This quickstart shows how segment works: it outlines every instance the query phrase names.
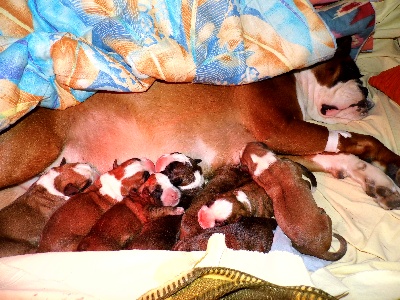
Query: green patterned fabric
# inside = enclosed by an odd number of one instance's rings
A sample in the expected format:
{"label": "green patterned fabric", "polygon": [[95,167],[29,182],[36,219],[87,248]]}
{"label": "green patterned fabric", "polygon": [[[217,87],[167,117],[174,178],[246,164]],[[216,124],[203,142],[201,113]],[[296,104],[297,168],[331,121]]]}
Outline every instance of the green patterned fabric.
{"label": "green patterned fabric", "polygon": [[255,300],[259,299],[288,300],[292,299],[313,300],[328,300],[336,298],[319,289],[307,286],[282,286],[276,285],[240,271],[221,267],[206,267],[204,268],[196,268],[185,274],[162,286],[148,292],[139,298],[141,300],[159,300],[163,299],[184,300],[194,299],[205,300],[219,299],[234,300],[244,300],[248,299]]}

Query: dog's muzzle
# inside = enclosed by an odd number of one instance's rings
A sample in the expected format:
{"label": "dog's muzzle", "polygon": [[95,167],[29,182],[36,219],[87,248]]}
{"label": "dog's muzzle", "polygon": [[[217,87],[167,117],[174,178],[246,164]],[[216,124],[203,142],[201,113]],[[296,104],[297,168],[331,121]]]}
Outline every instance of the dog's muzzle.
{"label": "dog's muzzle", "polygon": [[374,103],[368,96],[368,92],[369,93],[367,88],[363,86],[361,80],[360,81],[359,79],[358,86],[362,93],[364,97],[364,100],[362,100],[355,104],[351,105],[351,107],[357,106],[357,111],[359,111],[361,115],[367,115],[369,110],[373,108],[375,104]]}
{"label": "dog's muzzle", "polygon": [[350,107],[357,107],[357,111],[361,113],[359,114],[362,116],[367,115],[369,110],[373,108],[375,104],[367,97],[366,99],[362,100],[357,103],[350,105]]}

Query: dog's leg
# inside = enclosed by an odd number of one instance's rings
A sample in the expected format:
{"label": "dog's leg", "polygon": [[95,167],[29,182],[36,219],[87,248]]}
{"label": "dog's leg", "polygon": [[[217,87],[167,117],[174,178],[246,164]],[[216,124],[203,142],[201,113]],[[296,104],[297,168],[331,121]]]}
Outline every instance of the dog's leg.
{"label": "dog's leg", "polygon": [[[400,187],[400,156],[396,154],[389,149],[375,137],[358,133],[343,131],[334,131],[328,130],[325,126],[297,120],[291,120],[283,126],[278,128],[274,127],[275,132],[279,132],[279,134],[269,136],[264,142],[268,145],[269,149],[277,153],[293,155],[314,155],[322,153],[343,153],[352,154],[357,156],[361,159],[377,166],[381,169]],[[299,139],[299,132],[306,133],[303,137]],[[284,124],[285,120],[281,120],[280,124]]]}
{"label": "dog's leg", "polygon": [[339,135],[338,149],[340,152],[353,154],[366,161],[371,162],[384,170],[386,174],[392,178],[399,187],[400,185],[400,157],[386,147],[378,140],[372,136],[355,133],[351,133],[351,136],[347,138],[341,135]]}
{"label": "dog's leg", "polygon": [[7,131],[0,135],[0,153],[5,156],[0,158],[0,189],[9,186],[26,181],[36,176],[48,167],[55,161],[61,152],[63,141],[58,131],[58,129],[53,123],[53,118],[55,118],[58,112],[54,111],[48,112],[41,108],[28,117],[22,120]]}
{"label": "dog's leg", "polygon": [[288,158],[303,165],[314,172],[326,172],[331,174],[336,178],[342,179],[347,177],[351,178],[360,184],[366,193],[374,199],[374,201],[384,209],[396,209],[400,208],[400,188],[379,168],[363,160],[354,155],[341,153],[339,154],[321,154],[310,156],[293,156]]}

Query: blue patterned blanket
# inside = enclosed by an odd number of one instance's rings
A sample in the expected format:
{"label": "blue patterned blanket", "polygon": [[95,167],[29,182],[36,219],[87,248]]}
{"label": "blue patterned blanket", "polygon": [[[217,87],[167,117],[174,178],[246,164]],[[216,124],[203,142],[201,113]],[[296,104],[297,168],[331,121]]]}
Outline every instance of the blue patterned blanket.
{"label": "blue patterned blanket", "polygon": [[305,67],[326,59],[333,55],[335,48],[334,36],[327,23],[306,0],[103,0],[2,0],[0,4],[0,132],[38,105],[50,108],[64,109],[82,102],[98,90],[122,92],[144,92],[157,79],[173,82],[191,82],[222,85],[243,84],[275,76],[294,69]]}

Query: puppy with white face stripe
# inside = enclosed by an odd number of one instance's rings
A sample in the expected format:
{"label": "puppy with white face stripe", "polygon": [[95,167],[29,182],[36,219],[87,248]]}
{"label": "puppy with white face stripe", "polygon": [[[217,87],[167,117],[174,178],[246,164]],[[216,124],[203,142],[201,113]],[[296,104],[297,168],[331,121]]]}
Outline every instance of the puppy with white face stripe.
{"label": "puppy with white face stripe", "polygon": [[64,160],[61,166],[53,168],[39,178],[28,190],[15,201],[1,210],[0,211],[0,257],[13,255],[26,254],[34,251],[38,245],[40,236],[45,225],[54,211],[64,204],[72,196],[81,192],[87,188],[98,176],[94,169],[89,164],[71,163],[67,164]]}
{"label": "puppy with white face stripe", "polygon": [[203,186],[204,180],[201,169],[198,164],[198,160],[188,157],[180,153],[163,154],[155,163],[155,172],[135,191],[104,213],[92,228],[89,234],[83,238],[78,247],[79,251],[134,249],[170,249],[176,241],[181,216],[184,212],[182,205],[189,205],[192,197]]}
{"label": "puppy with white face stripe", "polygon": [[203,175],[203,171],[200,165],[201,161],[200,159],[194,159],[178,152],[172,152],[174,153],[164,154],[158,158],[155,164],[155,171],[167,176],[170,182],[180,190],[181,194],[179,202],[179,205],[185,208],[189,206],[192,199],[203,187],[205,183],[205,180]]}
{"label": "puppy with white face stripe", "polygon": [[154,166],[153,162],[145,158],[142,159],[132,158],[118,165],[115,161],[113,169],[103,174],[83,193],[78,194],[74,196],[62,206],[56,210],[44,227],[37,252],[64,251],[75,251],[83,237],[87,235],[92,227],[102,215],[115,204],[121,201],[134,190],[137,190],[149,177],[154,171]]}

